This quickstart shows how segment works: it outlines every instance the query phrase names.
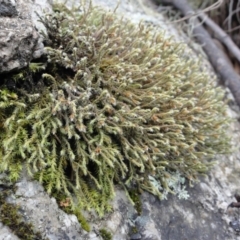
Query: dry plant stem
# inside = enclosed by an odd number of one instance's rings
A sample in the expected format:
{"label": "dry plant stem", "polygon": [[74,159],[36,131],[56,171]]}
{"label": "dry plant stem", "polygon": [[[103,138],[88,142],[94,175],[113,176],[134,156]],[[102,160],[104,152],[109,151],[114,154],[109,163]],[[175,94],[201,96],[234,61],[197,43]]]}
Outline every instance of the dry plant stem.
{"label": "dry plant stem", "polygon": [[[175,21],[171,21],[174,23],[180,22],[188,19],[194,16],[198,17],[201,13],[205,13],[206,12],[211,11],[219,7],[223,2],[223,0],[218,0],[217,2],[208,7],[204,9],[199,12],[193,12],[193,11],[186,16],[185,16],[182,18]],[[172,0],[160,0],[160,4],[161,3],[170,4],[174,5],[172,3]],[[157,2],[159,2],[158,0],[154,0]]]}
{"label": "dry plant stem", "polygon": [[[224,19],[223,25],[227,23],[226,22],[230,21],[229,18],[230,20],[233,16],[234,15],[236,14],[236,15],[238,19],[239,22],[240,20],[240,19],[238,15],[237,14],[238,12],[239,14],[240,9],[238,6],[237,9],[236,9],[230,13],[229,14],[225,20]],[[228,32],[232,31],[232,26],[229,30],[228,28]],[[240,2],[238,3],[239,5],[240,3]]]}
{"label": "dry plant stem", "polygon": [[213,30],[215,34],[215,37],[225,45],[231,53],[239,62],[240,64],[240,50],[232,40],[229,35],[225,32],[205,14],[203,13],[202,13],[198,15],[208,27],[211,28],[212,32]]}
{"label": "dry plant stem", "polygon": [[[208,56],[209,59],[211,63],[224,82],[224,83],[231,91],[234,96],[239,107],[240,105],[240,76],[235,72],[233,68],[230,64],[226,59],[223,52],[216,46],[208,32],[207,32],[197,19],[195,19],[195,24],[193,25],[197,26],[194,28],[193,33],[196,37],[200,44],[202,44],[204,50]],[[176,8],[181,11],[184,16],[187,16],[195,11],[191,8],[186,0],[166,0],[168,1],[163,0],[162,2],[164,3],[171,4]]]}
{"label": "dry plant stem", "polygon": [[[232,27],[231,28],[232,23],[232,19],[231,16],[228,20],[228,29],[229,31]],[[230,14],[233,10],[233,0],[231,0],[229,6],[229,12]]]}

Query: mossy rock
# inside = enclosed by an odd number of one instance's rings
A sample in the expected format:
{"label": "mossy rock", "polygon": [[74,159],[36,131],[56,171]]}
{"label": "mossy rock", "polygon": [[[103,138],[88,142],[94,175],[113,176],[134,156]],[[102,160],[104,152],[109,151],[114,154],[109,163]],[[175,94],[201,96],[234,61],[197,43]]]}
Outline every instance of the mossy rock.
{"label": "mossy rock", "polygon": [[19,179],[22,169],[26,168],[29,175],[41,182],[49,193],[55,192],[64,193],[70,200],[72,206],[90,211],[92,208],[101,215],[110,210],[109,200],[115,196],[114,185],[119,183],[127,190],[135,187],[141,190],[146,190],[162,199],[164,191],[172,191],[171,179],[177,175],[195,182],[199,174],[205,174],[212,164],[209,160],[217,154],[229,152],[229,145],[227,135],[228,118],[226,116],[226,105],[223,100],[224,93],[209,76],[206,72],[200,69],[199,62],[191,60],[186,51],[186,46],[166,38],[157,28],[146,26],[141,22],[137,27],[126,20],[117,18],[114,13],[90,5],[70,10],[61,5],[55,5],[54,12],[41,19],[47,30],[48,35],[44,35],[46,54],[39,63],[32,63],[24,72],[12,76],[16,84],[13,89],[9,89],[7,83],[0,88],[0,139],[2,143],[0,149],[0,171],[8,171],[11,181]]}
{"label": "mossy rock", "polygon": [[103,240],[112,240],[112,235],[107,229],[103,228],[102,227],[99,231],[101,236]]}
{"label": "mossy rock", "polygon": [[20,207],[6,201],[7,197],[13,192],[10,186],[6,190],[1,190],[0,197],[0,222],[9,227],[14,234],[20,239],[25,240],[49,240],[48,238],[44,238],[42,237],[40,232],[35,230],[32,224],[25,221],[24,218],[20,212]]}

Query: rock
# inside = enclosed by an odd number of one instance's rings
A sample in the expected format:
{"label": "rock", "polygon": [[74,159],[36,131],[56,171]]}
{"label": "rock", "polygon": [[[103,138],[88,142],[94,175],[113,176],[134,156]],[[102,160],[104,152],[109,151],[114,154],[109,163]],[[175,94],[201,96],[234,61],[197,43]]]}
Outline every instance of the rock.
{"label": "rock", "polygon": [[[232,121],[229,134],[237,151],[227,156],[216,156],[217,163],[206,178],[201,178],[198,184],[187,188],[190,197],[186,200],[180,200],[177,196],[169,195],[167,200],[159,201],[156,197],[144,192],[141,197],[142,207],[142,212],[140,216],[128,200],[123,190],[116,187],[116,196],[112,202],[114,211],[100,219],[93,214],[84,213],[87,220],[91,225],[90,233],[84,231],[74,215],[68,215],[58,208],[56,201],[47,194],[39,183],[29,180],[24,177],[16,184],[17,188],[16,193],[8,197],[7,201],[20,207],[26,222],[31,222],[35,228],[41,232],[43,238],[47,237],[51,240],[64,239],[102,240],[99,231],[102,227],[111,232],[114,240],[131,240],[135,239],[144,240],[181,240],[190,239],[207,240],[211,239],[218,240],[240,240],[236,233],[239,229],[239,215],[235,208],[227,212],[227,206],[234,200],[233,196],[235,192],[239,191],[240,155],[239,147],[240,125],[238,121]],[[49,2],[45,0],[40,3],[31,3],[23,0],[15,1],[0,0],[0,13],[3,12],[0,18],[0,72],[6,72],[14,69],[18,69],[28,64],[30,60],[42,53],[42,47],[39,35],[34,26],[37,18],[33,13],[35,8],[41,15],[44,9],[49,7]],[[179,42],[184,40],[184,37],[160,15],[153,8],[150,1],[136,1],[122,0],[116,13],[130,18],[136,23],[141,20],[158,26],[160,30],[166,30],[166,34],[173,35],[175,40]],[[0,225],[0,239],[19,239],[7,227]],[[117,4],[118,0],[95,0],[94,2],[107,8],[114,9]],[[228,112],[232,119],[239,119],[239,108],[233,107],[234,111],[229,108]],[[36,27],[44,31],[44,27],[40,24]],[[190,56],[196,57],[189,47]],[[0,177],[0,185],[5,184]],[[209,63],[205,61],[209,69],[211,70]],[[39,46],[39,52],[34,56]]]}
{"label": "rock", "polygon": [[0,17],[15,17],[17,16],[16,3],[14,0],[10,1],[12,0],[1,0],[0,3]]}
{"label": "rock", "polygon": [[19,240],[19,238],[12,233],[11,229],[10,229],[2,224],[1,222],[0,224],[0,239],[5,240]]}
{"label": "rock", "polygon": [[13,70],[17,70],[27,66],[30,61],[35,58],[39,58],[43,52],[43,46],[41,37],[32,21],[31,12],[28,11],[34,3],[31,1],[21,0],[17,1],[11,0],[0,0],[0,72],[8,72]]}
{"label": "rock", "polygon": [[24,177],[20,182],[16,184],[17,190],[15,194],[16,198],[10,196],[8,199],[9,202],[21,206],[21,212],[27,222],[31,222],[35,227],[36,225],[37,230],[41,232],[43,237],[48,238],[52,240],[63,239],[79,239],[79,234],[83,231],[80,226],[77,219],[75,215],[67,215],[66,213],[59,209],[55,199],[50,198],[48,194],[44,192],[43,187],[37,182],[28,181]]}
{"label": "rock", "polygon": [[132,234],[130,237],[131,240],[138,240],[142,239],[142,236],[138,233],[134,233],[136,234]]}
{"label": "rock", "polygon": [[231,222],[230,221],[230,225],[236,232],[240,232],[240,224],[239,220],[235,220]]}

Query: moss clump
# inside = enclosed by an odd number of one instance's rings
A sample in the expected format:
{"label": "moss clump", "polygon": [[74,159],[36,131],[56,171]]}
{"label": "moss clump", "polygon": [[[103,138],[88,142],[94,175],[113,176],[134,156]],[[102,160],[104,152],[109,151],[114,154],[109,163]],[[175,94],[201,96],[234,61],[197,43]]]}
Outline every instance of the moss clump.
{"label": "moss clump", "polygon": [[35,231],[31,223],[26,223],[23,219],[22,215],[19,212],[19,207],[13,204],[9,203],[7,203],[5,199],[8,194],[9,190],[6,190],[1,193],[0,198],[0,221],[5,225],[9,227],[15,235],[19,237],[19,239],[26,240],[44,240],[41,236],[40,232]]}
{"label": "moss clump", "polygon": [[131,233],[134,234],[138,233],[139,229],[138,231],[138,228],[135,226],[131,228]]}
{"label": "moss clump", "polygon": [[140,197],[140,193],[135,189],[132,189],[128,191],[130,197],[134,204],[136,210],[139,216],[140,214],[141,216],[142,210],[142,205]]}
{"label": "moss clump", "polygon": [[104,228],[101,228],[99,231],[100,234],[103,240],[112,240],[112,234]]}
{"label": "moss clump", "polygon": [[[109,199],[114,197],[114,184],[120,183],[126,189],[136,186],[142,190],[146,190],[162,199],[162,189],[171,191],[168,181],[176,171],[193,182],[201,174],[206,172],[211,164],[207,161],[217,153],[227,152],[229,148],[228,140],[225,133],[227,126],[227,119],[225,115],[225,105],[222,99],[224,94],[220,88],[216,88],[207,74],[199,70],[198,62],[191,61],[186,54],[184,44],[177,44],[166,38],[155,29],[145,26],[141,23],[137,26],[116,17],[114,13],[110,13],[91,5],[70,10],[60,5],[56,6],[54,12],[41,19],[47,30],[45,37],[46,53],[43,64],[35,65],[34,71],[29,68],[27,75],[15,77],[16,86],[14,91],[2,86],[0,90],[0,114],[4,129],[0,133],[0,170],[9,172],[10,180],[17,180],[24,166],[27,170],[28,174],[44,184],[48,192],[63,192],[77,208],[90,210],[94,209],[101,215],[110,210]],[[32,84],[22,84],[27,81]]]}
{"label": "moss clump", "polygon": [[90,232],[91,228],[88,222],[81,212],[80,209],[76,208],[75,209],[68,212],[68,213],[76,215],[76,216],[78,220],[81,225],[81,226],[85,231]]}

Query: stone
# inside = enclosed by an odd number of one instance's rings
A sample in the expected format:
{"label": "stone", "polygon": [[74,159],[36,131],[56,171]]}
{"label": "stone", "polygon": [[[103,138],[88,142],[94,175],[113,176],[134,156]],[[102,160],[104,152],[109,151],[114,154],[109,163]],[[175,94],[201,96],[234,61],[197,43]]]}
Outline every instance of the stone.
{"label": "stone", "polygon": [[229,223],[230,225],[234,230],[234,231],[239,232],[240,232],[240,221],[239,220],[235,220]]}
{"label": "stone", "polygon": [[17,16],[16,3],[14,0],[10,1],[12,0],[0,0],[0,17],[15,17]]}
{"label": "stone", "polygon": [[131,240],[141,240],[142,238],[142,236],[138,233],[134,233],[136,234],[132,234],[130,237]]}
{"label": "stone", "polygon": [[28,0],[20,0],[16,1],[12,0],[0,0],[0,73],[7,72],[20,69],[27,66],[30,61],[36,58],[39,58],[43,53],[43,48],[44,48],[41,37],[34,24],[32,20],[31,13],[29,10],[31,7],[32,1]]}

